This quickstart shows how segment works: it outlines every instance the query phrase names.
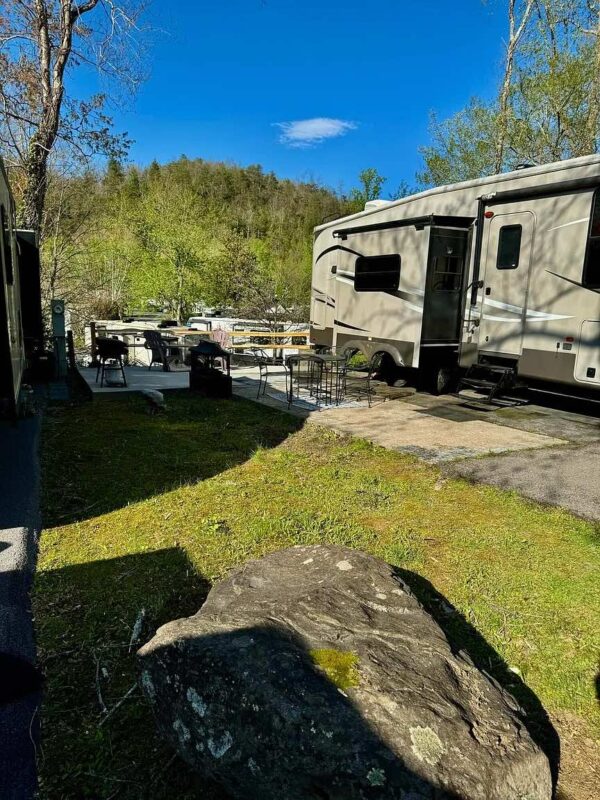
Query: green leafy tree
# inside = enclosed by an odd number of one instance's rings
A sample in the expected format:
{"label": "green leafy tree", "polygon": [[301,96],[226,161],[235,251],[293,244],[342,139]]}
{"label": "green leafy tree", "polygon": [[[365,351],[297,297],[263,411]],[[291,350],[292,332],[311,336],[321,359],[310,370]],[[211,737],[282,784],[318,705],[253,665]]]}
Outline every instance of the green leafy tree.
{"label": "green leafy tree", "polygon": [[520,165],[542,163],[597,152],[600,129],[600,2],[585,0],[507,0],[509,32],[503,76],[497,99],[489,104],[475,97],[464,110],[441,122],[434,114],[430,127],[432,143],[421,149],[425,168],[416,176],[422,186],[451,183],[513,169]]}
{"label": "green leafy tree", "polygon": [[171,181],[157,185],[153,183],[136,210],[133,219],[138,259],[132,273],[132,288],[134,297],[141,303],[153,303],[168,310],[179,323],[184,321],[194,303],[203,295],[203,255],[206,248],[205,232],[196,222],[199,216],[198,198],[191,189]]}
{"label": "green leafy tree", "polygon": [[359,173],[358,177],[360,182],[360,186],[351,190],[350,197],[353,208],[353,210],[358,211],[362,210],[366,202],[377,199],[380,197],[383,186],[386,180],[375,168],[368,168]]}
{"label": "green leafy tree", "polygon": [[420,149],[425,168],[417,174],[417,182],[423,186],[433,186],[453,183],[477,178],[494,172],[495,156],[495,133],[497,129],[497,113],[493,108],[474,98],[466,108],[448,119],[440,121],[435,114],[432,115],[430,125],[431,144]]}
{"label": "green leafy tree", "polygon": [[412,195],[416,193],[418,190],[412,186],[411,186],[403,179],[398,185],[395,190],[388,195],[389,199],[394,201],[399,200]]}

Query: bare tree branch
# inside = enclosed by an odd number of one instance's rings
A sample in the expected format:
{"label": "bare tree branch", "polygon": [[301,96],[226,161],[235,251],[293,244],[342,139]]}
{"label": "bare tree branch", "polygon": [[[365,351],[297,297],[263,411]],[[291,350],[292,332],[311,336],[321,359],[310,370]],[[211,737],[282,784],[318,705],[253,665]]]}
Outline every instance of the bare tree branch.
{"label": "bare tree branch", "polygon": [[21,222],[37,230],[41,229],[46,191],[49,158],[57,147],[69,147],[84,160],[97,153],[122,156],[128,144],[126,138],[112,134],[110,118],[102,111],[108,99],[107,93],[84,100],[69,94],[65,82],[67,70],[82,64],[93,65],[109,80],[111,91],[120,85],[132,91],[141,79],[138,37],[141,31],[138,23],[146,0],[86,0],[76,3],[71,0],[0,0],[3,12],[0,16],[0,141],[3,151],[20,162],[25,178],[20,212]]}

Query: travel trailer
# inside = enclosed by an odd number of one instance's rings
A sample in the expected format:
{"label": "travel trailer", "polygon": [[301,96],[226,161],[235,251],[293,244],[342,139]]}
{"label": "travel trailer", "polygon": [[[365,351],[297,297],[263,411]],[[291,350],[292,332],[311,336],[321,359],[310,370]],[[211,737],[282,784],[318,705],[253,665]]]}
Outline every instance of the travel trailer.
{"label": "travel trailer", "polygon": [[600,396],[600,156],[593,155],[433,189],[394,202],[368,202],[363,212],[321,225],[315,229],[311,311],[311,341],[318,346],[360,351],[369,357],[382,352],[384,376],[392,380],[405,370],[416,370],[432,391],[442,393],[457,385],[486,393],[489,400],[519,385],[540,382],[572,395],[577,388]]}
{"label": "travel trailer", "polygon": [[21,319],[21,307],[18,260],[14,222],[14,206],[3,164],[0,162],[0,292],[0,415],[11,414],[16,411],[25,363],[25,355],[24,340]]}
{"label": "travel trailer", "polygon": [[43,348],[43,329],[41,307],[39,252],[34,234],[29,231],[17,231],[14,222],[14,205],[3,163],[0,158],[0,416],[15,416],[19,411],[23,378],[28,356]]}

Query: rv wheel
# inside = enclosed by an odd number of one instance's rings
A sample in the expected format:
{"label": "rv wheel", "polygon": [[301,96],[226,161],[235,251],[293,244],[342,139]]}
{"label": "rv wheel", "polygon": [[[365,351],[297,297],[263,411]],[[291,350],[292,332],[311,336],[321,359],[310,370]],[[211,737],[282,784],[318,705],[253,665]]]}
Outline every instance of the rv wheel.
{"label": "rv wheel", "polygon": [[428,376],[427,387],[432,394],[437,395],[447,394],[453,391],[456,380],[456,372],[452,367],[446,366],[441,366],[432,369]]}

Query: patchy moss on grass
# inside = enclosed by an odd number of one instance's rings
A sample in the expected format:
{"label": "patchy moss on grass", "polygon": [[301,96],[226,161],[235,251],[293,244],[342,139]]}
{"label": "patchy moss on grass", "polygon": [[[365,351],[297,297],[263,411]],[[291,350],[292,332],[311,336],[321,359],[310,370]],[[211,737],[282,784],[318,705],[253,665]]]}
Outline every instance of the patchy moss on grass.
{"label": "patchy moss on grass", "polygon": [[597,527],[558,509],[547,508],[495,488],[448,480],[441,484],[439,468],[358,440],[352,440],[254,403],[203,400],[186,392],[167,395],[167,414],[149,418],[142,397],[106,397],[80,407],[53,411],[45,418],[42,448],[44,525],[33,599],[41,661],[48,682],[43,717],[42,797],[67,799],[109,797],[118,791],[118,799],[217,798],[178,763],[170,767],[171,751],[155,734],[152,718],[140,694],[133,693],[103,725],[98,689],[108,709],[118,703],[136,681],[135,645],[130,648],[131,633],[142,608],[146,609],[141,641],[147,641],[160,623],[197,612],[211,584],[235,565],[289,545],[327,542],[364,550],[394,563],[419,598],[437,618],[455,648],[466,648],[476,663],[513,691],[533,721],[541,717],[538,698],[549,712],[567,717],[578,731],[563,740],[563,763],[589,764],[590,759],[569,758],[579,739],[589,741],[600,734],[600,711],[594,690],[600,649],[600,543]]}
{"label": "patchy moss on grass", "polygon": [[357,654],[333,649],[316,649],[309,652],[311,658],[317,667],[322,670],[336,687],[342,690],[346,690],[359,685],[359,673],[357,668],[359,661]]}

